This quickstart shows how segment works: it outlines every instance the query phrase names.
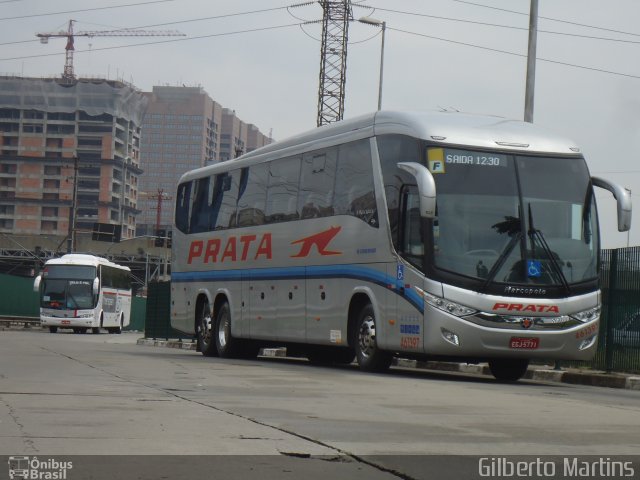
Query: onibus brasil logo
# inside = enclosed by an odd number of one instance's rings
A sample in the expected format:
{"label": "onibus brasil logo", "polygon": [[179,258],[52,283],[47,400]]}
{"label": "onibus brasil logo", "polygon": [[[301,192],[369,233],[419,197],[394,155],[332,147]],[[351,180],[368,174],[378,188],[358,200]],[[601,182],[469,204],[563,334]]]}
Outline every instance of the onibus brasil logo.
{"label": "onibus brasil logo", "polygon": [[9,476],[10,480],[19,479],[44,480],[67,480],[67,471],[73,468],[72,461],[59,461],[49,458],[45,460],[41,460],[36,457],[22,456],[10,456],[8,460]]}

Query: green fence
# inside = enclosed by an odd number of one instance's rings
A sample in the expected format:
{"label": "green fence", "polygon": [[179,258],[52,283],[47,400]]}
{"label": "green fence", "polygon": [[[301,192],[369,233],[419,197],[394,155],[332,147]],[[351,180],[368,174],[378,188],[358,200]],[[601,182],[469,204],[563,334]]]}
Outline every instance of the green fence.
{"label": "green fence", "polygon": [[192,339],[192,337],[173,329],[170,324],[170,282],[152,282],[148,284],[147,293],[147,300],[145,324],[145,337],[156,339]]}
{"label": "green fence", "polygon": [[4,274],[0,274],[0,315],[5,316],[28,317],[39,317],[39,304],[38,295],[33,289],[34,279],[32,278]]}
{"label": "green fence", "polygon": [[593,360],[589,362],[580,362],[573,364],[600,370],[625,372],[640,373],[640,246],[622,249],[608,250],[603,251],[602,258],[601,280],[602,288],[602,309],[598,350]]}

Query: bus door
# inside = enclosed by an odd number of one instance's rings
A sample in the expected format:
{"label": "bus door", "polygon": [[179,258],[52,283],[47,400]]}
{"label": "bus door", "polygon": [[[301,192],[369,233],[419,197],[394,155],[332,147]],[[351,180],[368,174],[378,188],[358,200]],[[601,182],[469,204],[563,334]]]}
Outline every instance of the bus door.
{"label": "bus door", "polygon": [[401,351],[418,352],[423,352],[424,330],[423,300],[414,288],[415,286],[424,287],[423,277],[425,254],[424,221],[420,215],[418,189],[413,186],[403,188],[401,195],[401,206],[400,231],[398,249],[400,257],[395,268],[396,288],[394,293],[396,298],[396,312],[397,336],[393,337],[398,342],[397,346]]}

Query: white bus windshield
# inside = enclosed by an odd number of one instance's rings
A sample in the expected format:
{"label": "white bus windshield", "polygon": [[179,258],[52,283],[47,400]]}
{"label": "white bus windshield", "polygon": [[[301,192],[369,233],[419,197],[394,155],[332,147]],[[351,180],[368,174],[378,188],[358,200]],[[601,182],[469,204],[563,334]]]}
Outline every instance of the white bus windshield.
{"label": "white bus windshield", "polygon": [[434,223],[434,263],[437,268],[467,277],[473,277],[489,283],[565,286],[597,278],[598,234],[595,204],[587,168],[583,158],[557,158],[524,156],[437,148],[428,150],[428,161],[437,185],[437,219]]}
{"label": "white bus windshield", "polygon": [[92,291],[93,280],[96,276],[96,268],[92,266],[52,265],[46,267],[43,273],[43,285],[41,306],[45,308],[60,309],[91,309],[95,307],[95,298]]}

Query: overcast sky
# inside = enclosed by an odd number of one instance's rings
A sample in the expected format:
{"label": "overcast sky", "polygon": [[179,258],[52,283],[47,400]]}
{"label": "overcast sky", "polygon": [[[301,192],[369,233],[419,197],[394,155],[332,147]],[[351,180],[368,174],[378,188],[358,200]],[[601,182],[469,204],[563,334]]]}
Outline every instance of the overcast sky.
{"label": "overcast sky", "polygon": [[[75,32],[140,26],[149,31],[179,30],[187,37],[76,37],[75,74],[122,79],[147,92],[155,85],[200,85],[222,106],[236,110],[237,116],[279,139],[316,127],[320,57],[320,25],[299,26],[302,21],[320,20],[323,12],[317,3],[286,9],[304,0],[166,0],[0,0],[0,73],[35,77],[56,76],[63,71],[65,39],[57,38],[44,45],[37,41],[35,33],[66,30],[69,19],[77,20]],[[630,235],[616,232],[614,201],[605,193],[597,195],[605,248],[640,244],[640,82],[640,0],[539,0],[539,27],[534,122],[568,136],[581,146],[592,173],[618,182],[631,190],[636,209]],[[421,109],[454,108],[460,111],[491,114],[523,119],[529,0],[364,0],[352,9],[354,18],[369,16],[387,22],[384,71],[383,109]],[[345,118],[376,110],[380,51],[380,29],[355,22],[350,25],[346,89]],[[133,47],[128,45],[180,39],[173,42]]]}

